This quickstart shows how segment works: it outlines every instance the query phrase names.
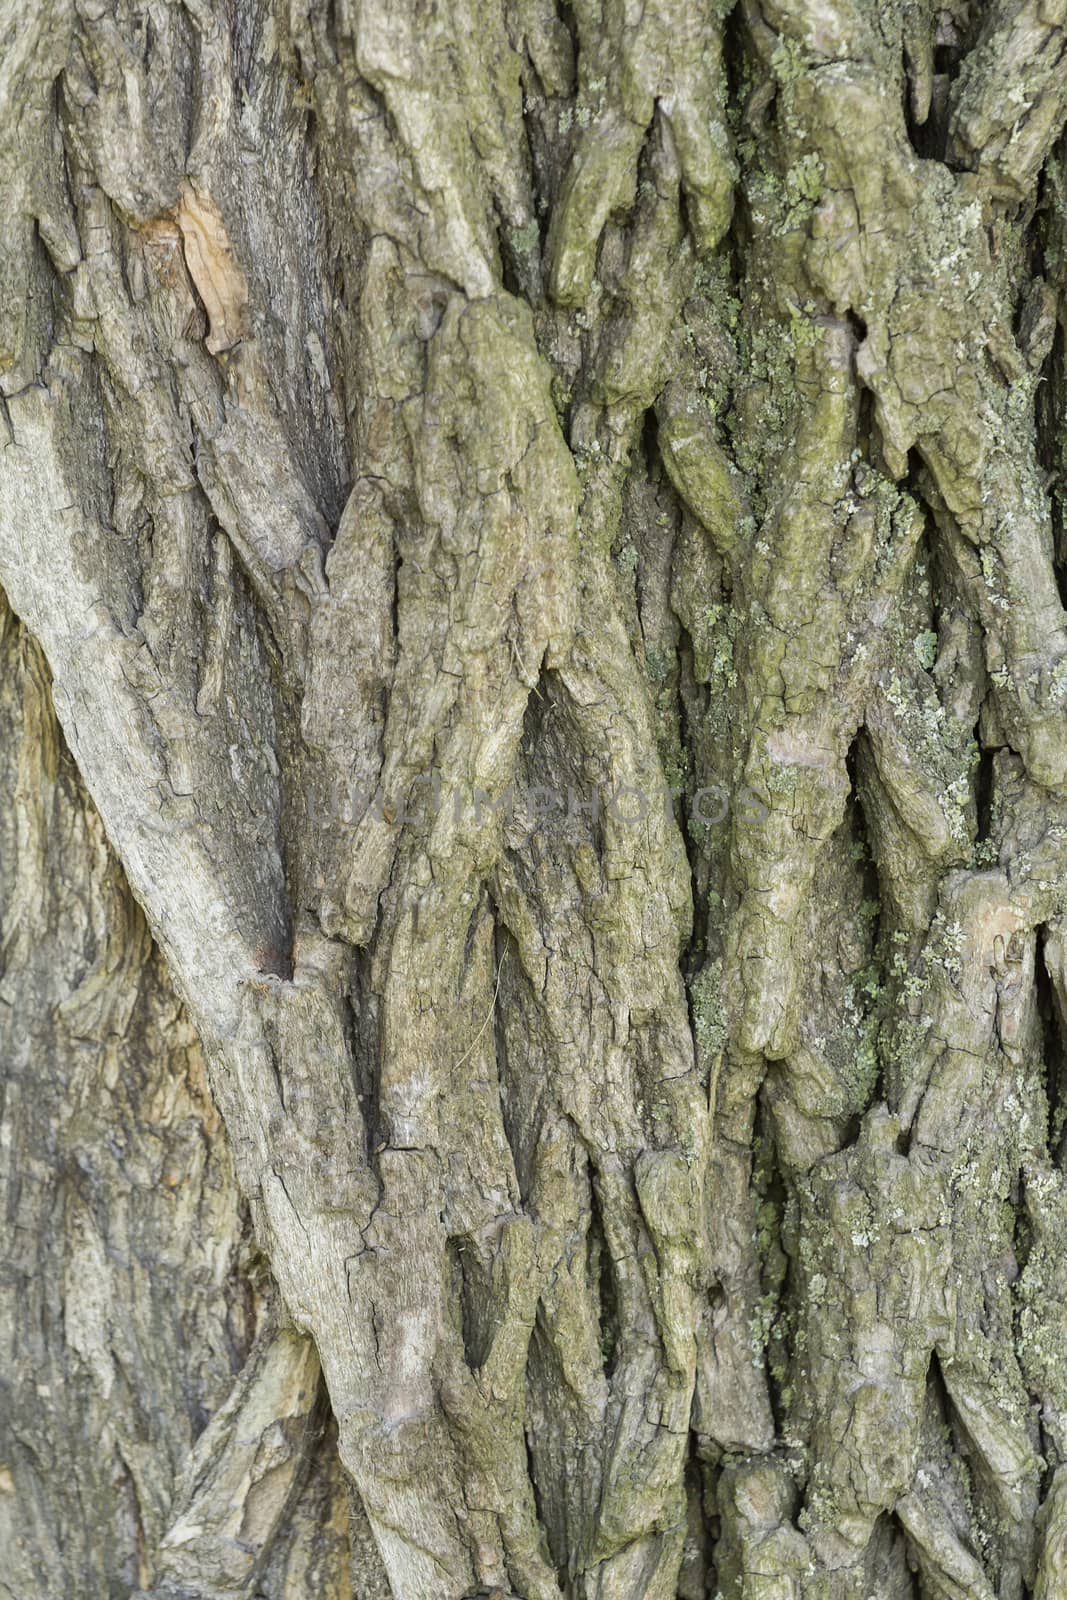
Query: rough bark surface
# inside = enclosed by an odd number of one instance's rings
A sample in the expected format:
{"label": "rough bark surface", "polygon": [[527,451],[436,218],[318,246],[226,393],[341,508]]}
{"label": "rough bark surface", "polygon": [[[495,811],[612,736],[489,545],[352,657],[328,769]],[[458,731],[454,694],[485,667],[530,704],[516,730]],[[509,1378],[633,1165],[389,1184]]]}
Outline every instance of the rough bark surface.
{"label": "rough bark surface", "polygon": [[609,1600],[1050,1600],[1067,1592],[1067,620],[1061,599],[1067,487],[1067,0],[643,0],[235,0],[3,0],[0,14],[0,930],[0,1594],[39,1597]]}

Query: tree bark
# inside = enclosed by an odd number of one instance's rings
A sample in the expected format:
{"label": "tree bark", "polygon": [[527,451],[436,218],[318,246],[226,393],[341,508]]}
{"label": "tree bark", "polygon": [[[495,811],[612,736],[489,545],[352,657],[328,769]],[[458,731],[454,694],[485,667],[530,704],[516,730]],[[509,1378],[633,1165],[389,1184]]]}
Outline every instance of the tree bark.
{"label": "tree bark", "polygon": [[7,1225],[0,1246],[0,1591],[13,1597],[642,1600],[1049,1600],[1067,1592],[1067,622],[1061,598],[1067,458],[1067,0],[744,0],[734,9],[687,0],[442,0],[9,0],[0,12],[0,187],[4,202],[0,347],[0,1176]]}

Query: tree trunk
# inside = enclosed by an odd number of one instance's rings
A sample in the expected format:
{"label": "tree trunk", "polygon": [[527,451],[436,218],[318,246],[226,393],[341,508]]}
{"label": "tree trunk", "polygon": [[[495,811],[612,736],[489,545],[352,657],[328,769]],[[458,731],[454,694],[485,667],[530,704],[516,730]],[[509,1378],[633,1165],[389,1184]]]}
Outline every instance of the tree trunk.
{"label": "tree trunk", "polygon": [[1060,593],[1067,465],[1067,0],[742,0],[741,6],[620,0],[7,0],[0,11],[0,182],[4,203],[0,369],[0,1176],[0,1593],[22,1600],[83,1596],[580,1600],[1052,1600],[1067,1593],[1067,629]]}

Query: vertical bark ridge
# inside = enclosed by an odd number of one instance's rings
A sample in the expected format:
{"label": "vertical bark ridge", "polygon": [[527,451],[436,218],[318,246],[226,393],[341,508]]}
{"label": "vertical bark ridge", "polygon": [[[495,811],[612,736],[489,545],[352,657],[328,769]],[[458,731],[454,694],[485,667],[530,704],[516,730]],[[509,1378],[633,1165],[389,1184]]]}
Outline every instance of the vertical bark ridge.
{"label": "vertical bark ridge", "polygon": [[[0,1114],[6,1223],[0,1269],[5,1349],[0,1457],[0,1534],[5,1554],[5,1582],[12,1593],[138,1592],[179,1575],[186,1593],[198,1578],[212,1595],[237,1594],[255,1568],[262,1593],[282,1597],[288,1569],[318,1562],[323,1594],[343,1600],[352,1593],[348,1530],[347,1494],[316,1441],[287,1426],[285,1404],[263,1396],[240,1411],[240,1444],[234,1439],[235,1397],[253,1386],[260,1351],[279,1342],[269,1278],[255,1251],[228,1144],[210,1092],[200,1042],[175,993],[57,727],[44,657],[3,603],[0,787],[4,797],[0,1014],[5,1069]],[[310,1412],[318,1391],[317,1362],[305,1339],[291,1332],[281,1338],[305,1371],[302,1404]],[[229,1448],[228,1478],[204,1485],[205,1463]],[[310,1445],[313,1496],[300,1494]],[[181,1523],[182,1496],[197,1496],[194,1516]],[[279,1526],[288,1548],[271,1548]]]}

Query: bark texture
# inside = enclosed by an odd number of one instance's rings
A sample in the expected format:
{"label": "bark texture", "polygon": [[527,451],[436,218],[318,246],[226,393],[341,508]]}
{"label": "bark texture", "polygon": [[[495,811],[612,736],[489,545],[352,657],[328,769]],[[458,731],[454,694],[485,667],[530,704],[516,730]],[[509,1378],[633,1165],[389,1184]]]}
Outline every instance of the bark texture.
{"label": "bark texture", "polygon": [[1067,0],[643,0],[3,0],[0,14],[0,880],[0,1341],[0,1593],[38,1597],[606,1600],[1050,1600],[1067,1593],[1067,620],[1061,599],[1067,459]]}

